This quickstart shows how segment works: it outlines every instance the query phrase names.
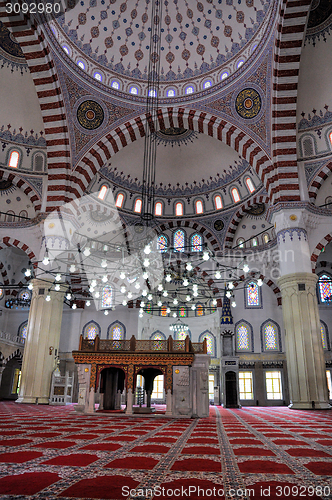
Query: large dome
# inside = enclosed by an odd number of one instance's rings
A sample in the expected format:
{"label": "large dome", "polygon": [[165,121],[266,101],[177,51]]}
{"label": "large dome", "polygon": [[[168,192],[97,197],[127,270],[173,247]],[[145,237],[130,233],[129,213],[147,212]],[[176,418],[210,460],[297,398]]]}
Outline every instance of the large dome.
{"label": "large dome", "polygon": [[[161,45],[160,62],[162,89],[162,97],[173,96],[185,93],[185,86],[192,81],[196,83],[190,93],[213,86],[240,68],[253,53],[264,36],[273,6],[271,0],[209,0],[192,3],[185,0],[164,0],[161,21]],[[151,0],[138,0],[134,2],[124,2],[120,0],[80,0],[74,8],[65,12],[52,26],[53,32],[66,53],[85,72],[114,88],[137,94],[144,94],[147,77],[151,24]],[[166,92],[173,83],[175,94]],[[132,85],[138,85],[133,92]]]}

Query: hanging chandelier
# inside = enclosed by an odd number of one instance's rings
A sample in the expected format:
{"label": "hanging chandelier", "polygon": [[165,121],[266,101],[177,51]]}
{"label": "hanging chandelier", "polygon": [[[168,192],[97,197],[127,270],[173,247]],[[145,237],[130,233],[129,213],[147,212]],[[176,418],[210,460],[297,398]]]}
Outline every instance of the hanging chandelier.
{"label": "hanging chandelier", "polygon": [[172,323],[169,327],[169,329],[175,333],[175,334],[181,332],[188,332],[189,328],[190,327],[181,321],[181,319],[178,319],[176,322]]}

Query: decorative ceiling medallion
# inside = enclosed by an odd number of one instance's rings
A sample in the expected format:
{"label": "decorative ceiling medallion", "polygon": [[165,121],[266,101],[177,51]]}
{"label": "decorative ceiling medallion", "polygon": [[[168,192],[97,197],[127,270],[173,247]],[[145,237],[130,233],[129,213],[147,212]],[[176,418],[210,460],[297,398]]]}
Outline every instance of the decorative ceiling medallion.
{"label": "decorative ceiling medallion", "polygon": [[248,214],[255,216],[260,216],[263,214],[264,214],[266,208],[264,203],[258,203],[256,204],[255,204],[251,207],[245,211]]}
{"label": "decorative ceiling medallion", "polygon": [[95,130],[101,126],[104,120],[104,110],[100,104],[92,100],[86,100],[79,105],[77,111],[77,119],[79,123],[84,129],[89,130]]}
{"label": "decorative ceiling medallion", "polygon": [[224,228],[224,222],[222,220],[218,219],[216,221],[215,219],[214,225],[214,229],[219,232],[220,231]]}
{"label": "decorative ceiling medallion", "polygon": [[6,193],[11,191],[11,189],[13,186],[12,182],[9,180],[1,180],[0,183],[0,190],[1,194],[5,194],[2,192],[6,192]]}
{"label": "decorative ceiling medallion", "polygon": [[172,147],[175,145],[187,145],[190,141],[191,143],[198,137],[198,133],[194,131],[183,128],[172,127],[166,129],[160,130],[155,133],[155,139],[158,145],[165,145],[163,146],[171,145]]}
{"label": "decorative ceiling medallion", "polygon": [[237,96],[235,100],[235,108],[237,112],[242,118],[247,119],[251,119],[256,117],[259,113],[262,107],[262,101],[260,95],[257,90],[252,88],[248,88],[241,91]]}
{"label": "decorative ceiling medallion", "polygon": [[307,28],[310,29],[319,26],[327,20],[331,16],[332,12],[332,4],[330,0],[313,0],[310,11]]}
{"label": "decorative ceiling medallion", "polygon": [[6,54],[15,58],[23,59],[25,63],[24,55],[20,46],[14,37],[6,27],[0,21],[0,46],[2,50],[6,52]]}

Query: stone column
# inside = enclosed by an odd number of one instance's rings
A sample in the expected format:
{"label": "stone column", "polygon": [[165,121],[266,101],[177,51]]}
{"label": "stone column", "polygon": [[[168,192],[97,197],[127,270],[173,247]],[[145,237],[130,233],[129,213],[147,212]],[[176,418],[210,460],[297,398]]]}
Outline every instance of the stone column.
{"label": "stone column", "polygon": [[[51,283],[45,280],[37,279],[32,280],[33,289],[28,322],[28,328],[24,351],[19,396],[16,402],[21,403],[28,403],[49,404],[51,377],[55,366],[55,359],[58,354],[63,305],[64,290],[58,292],[52,291],[48,291],[51,287]],[[48,294],[50,295],[51,301],[45,300]]]}
{"label": "stone column", "polygon": [[282,296],[282,306],[285,334],[287,365],[291,404],[288,406],[293,409],[329,409],[328,395],[325,371],[325,362],[320,331],[320,323],[316,289],[317,276],[311,272],[310,254],[308,241],[307,226],[310,221],[310,214],[304,209],[295,208],[276,212],[274,218],[277,236],[280,261],[280,277],[278,281]]}

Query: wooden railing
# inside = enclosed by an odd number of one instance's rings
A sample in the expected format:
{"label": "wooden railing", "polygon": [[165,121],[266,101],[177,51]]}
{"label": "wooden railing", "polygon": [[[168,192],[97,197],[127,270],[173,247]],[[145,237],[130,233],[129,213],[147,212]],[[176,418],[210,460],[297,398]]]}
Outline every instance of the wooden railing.
{"label": "wooden railing", "polygon": [[88,352],[159,352],[190,352],[198,354],[207,354],[207,343],[206,339],[201,343],[192,343],[188,335],[185,340],[173,340],[172,335],[166,340],[137,340],[134,335],[128,340],[118,340],[100,339],[98,335],[93,340],[85,339],[80,335],[79,351]]}

